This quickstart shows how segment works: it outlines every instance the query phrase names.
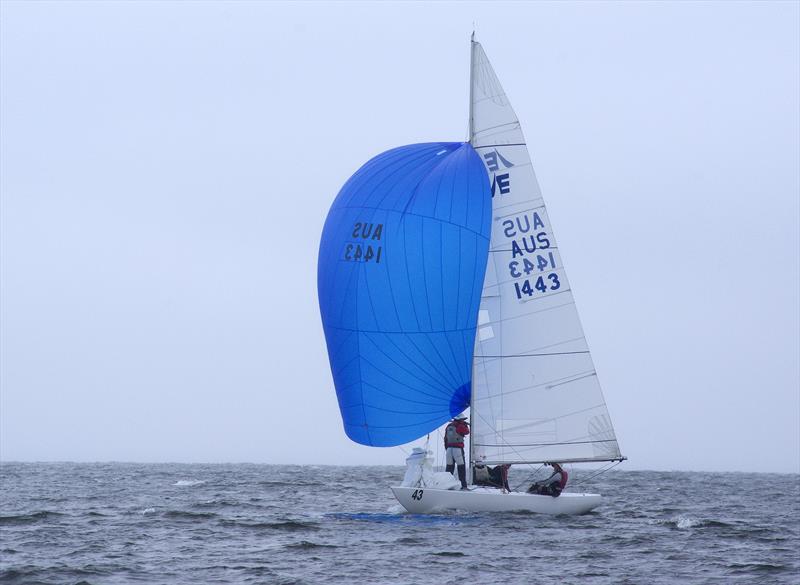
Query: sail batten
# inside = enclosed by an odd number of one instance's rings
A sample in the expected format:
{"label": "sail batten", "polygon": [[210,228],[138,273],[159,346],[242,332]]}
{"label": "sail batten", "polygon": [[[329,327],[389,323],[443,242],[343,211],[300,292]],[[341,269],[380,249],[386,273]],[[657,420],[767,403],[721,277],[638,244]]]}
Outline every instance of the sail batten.
{"label": "sail batten", "polygon": [[[569,462],[618,460],[621,456],[546,208],[526,146],[520,123],[481,45],[472,43],[471,131],[470,142],[481,155],[491,184],[492,204],[492,229],[489,266],[482,296],[475,352],[471,412],[472,424],[472,461],[492,464],[554,461]],[[541,351],[547,348],[559,348],[563,351]]]}

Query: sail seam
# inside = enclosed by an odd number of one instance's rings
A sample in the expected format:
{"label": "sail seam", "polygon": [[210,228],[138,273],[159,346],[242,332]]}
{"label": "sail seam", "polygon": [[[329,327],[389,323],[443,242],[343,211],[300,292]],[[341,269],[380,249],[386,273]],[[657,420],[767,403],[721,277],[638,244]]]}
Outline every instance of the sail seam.
{"label": "sail seam", "polygon": [[[384,372],[381,372],[382,375],[396,384],[404,387],[412,391],[421,395],[426,396],[435,400],[435,402],[427,403],[421,403],[431,405],[440,403],[440,401],[437,397],[419,389],[402,382],[390,375]],[[379,387],[366,381],[361,379],[362,386],[369,386],[384,394],[391,396],[394,398],[399,398],[398,396],[394,395]],[[375,365],[365,358],[361,357],[362,361],[373,368],[378,369]],[[363,387],[362,389],[362,395],[363,397]],[[363,398],[362,399],[362,404],[364,403]]]}
{"label": "sail seam", "polygon": [[[399,347],[392,337],[387,336],[385,339],[394,346],[399,353],[410,361],[413,361],[411,357]],[[450,385],[444,378],[438,379],[431,375],[430,376],[431,383],[438,385],[443,388],[449,388]],[[434,365],[428,361],[424,354],[415,346],[415,349],[418,351],[431,367],[435,369]],[[382,353],[391,359],[389,355],[381,350]],[[422,382],[428,384],[422,379],[415,376]],[[405,370],[411,375],[413,375],[409,370]],[[424,373],[421,369],[420,371]]]}
{"label": "sail seam", "polygon": [[418,335],[425,335],[441,333],[447,333],[468,331],[473,329],[473,327],[460,328],[454,329],[447,329],[424,331],[404,331],[400,330],[398,331],[378,330],[356,329],[332,325],[327,325],[328,328],[344,331],[349,331],[365,333],[378,333],[395,334]]}
{"label": "sail seam", "polygon": [[499,144],[487,145],[477,146],[473,146],[474,149],[485,148],[509,147],[523,146],[527,146],[528,145],[524,142],[520,143],[515,143]]}
{"label": "sail seam", "polygon": [[530,354],[521,354],[499,355],[476,355],[473,357],[480,358],[512,358],[535,357],[554,356],[565,355],[588,354],[591,352],[588,350],[582,350],[584,351],[561,352],[546,353]]}
{"label": "sail seam", "polygon": [[599,440],[576,441],[568,441],[545,443],[510,443],[501,445],[488,443],[475,443],[477,446],[497,448],[506,447],[531,447],[554,446],[567,445],[588,444],[601,443],[616,442],[616,439],[597,439]]}
{"label": "sail seam", "polygon": [[[400,396],[387,391],[380,387],[365,381],[361,381],[361,383],[372,388],[379,393],[401,400],[404,402],[411,402],[426,406],[436,406],[441,404],[441,400],[430,394],[420,391],[409,386],[398,382],[401,385],[422,395],[433,399],[433,402],[416,400],[409,399],[407,395]],[[386,376],[391,380],[397,382],[392,377]],[[371,408],[378,409],[378,407],[369,405]]]}
{"label": "sail seam", "polygon": [[[447,396],[448,385],[436,380],[431,377],[431,381],[427,381],[419,377],[417,374],[406,368],[392,358],[389,354],[382,350],[378,344],[365,333],[365,338],[371,342],[379,352],[385,356],[390,361],[401,370],[417,380],[421,383],[429,387],[432,383],[437,385],[444,389],[445,393],[442,395]],[[385,339],[396,347],[399,353],[411,361],[409,357],[401,350],[397,346],[390,338]]]}
{"label": "sail seam", "polygon": [[347,206],[339,206],[338,209],[380,209],[380,210],[392,213],[398,213],[402,215],[407,215],[435,221],[448,224],[472,233],[484,240],[489,240],[491,239],[465,225],[458,224],[450,221],[433,216],[426,215],[405,211],[399,211],[395,209],[385,209],[359,205]]}
{"label": "sail seam", "polygon": [[[585,379],[596,375],[596,370],[591,370],[577,376],[560,379],[549,380],[549,381],[538,384],[517,388],[512,390],[502,391],[497,394],[489,395],[479,400],[483,400],[500,397],[518,393],[524,391],[555,386],[560,386]],[[574,411],[577,412],[584,412],[598,407],[594,406],[584,410]],[[547,420],[554,420],[559,417],[555,417]]]}

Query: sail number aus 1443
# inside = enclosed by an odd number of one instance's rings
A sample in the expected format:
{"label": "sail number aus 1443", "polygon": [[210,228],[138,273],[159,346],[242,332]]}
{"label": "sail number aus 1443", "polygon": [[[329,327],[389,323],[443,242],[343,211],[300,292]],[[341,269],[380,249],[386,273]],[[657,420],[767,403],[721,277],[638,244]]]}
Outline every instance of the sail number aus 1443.
{"label": "sail number aus 1443", "polygon": [[365,222],[356,222],[353,227],[350,237],[359,241],[346,243],[344,247],[343,259],[347,261],[380,263],[382,252],[381,238],[382,236],[383,224],[377,224]]}
{"label": "sail number aus 1443", "polygon": [[522,283],[518,282],[513,282],[518,299],[522,299],[523,295],[533,296],[537,291],[543,293],[558,290],[561,286],[557,273],[549,273],[546,281],[544,276],[540,276],[531,284],[532,279],[525,279]]}

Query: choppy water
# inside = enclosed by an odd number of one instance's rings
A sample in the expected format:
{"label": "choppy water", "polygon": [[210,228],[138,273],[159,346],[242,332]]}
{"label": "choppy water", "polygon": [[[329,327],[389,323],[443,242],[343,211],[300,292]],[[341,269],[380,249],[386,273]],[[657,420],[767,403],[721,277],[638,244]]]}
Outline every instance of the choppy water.
{"label": "choppy water", "polygon": [[[552,517],[521,513],[503,514],[452,513],[424,516],[404,514],[386,486],[403,478],[401,467],[360,467],[236,465],[52,464],[0,464],[0,582],[25,584],[212,583],[410,583],[628,583],[632,584],[717,583],[800,584],[800,475],[633,472],[613,471],[583,483],[581,491],[599,491],[609,496],[606,504],[592,513],[576,517]],[[517,470],[510,483],[521,482],[526,473]],[[574,468],[571,481],[581,482],[581,471]]]}

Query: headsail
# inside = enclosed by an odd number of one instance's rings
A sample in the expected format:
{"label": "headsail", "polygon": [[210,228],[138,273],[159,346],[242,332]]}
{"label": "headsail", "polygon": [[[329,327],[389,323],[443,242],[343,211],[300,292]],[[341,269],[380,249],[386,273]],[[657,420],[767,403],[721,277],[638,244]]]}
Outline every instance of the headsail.
{"label": "headsail", "polygon": [[608,460],[621,458],[620,452],[553,233],[518,120],[479,42],[472,42],[470,140],[488,170],[493,201],[490,254],[478,321],[471,416],[473,460],[491,463]]}
{"label": "headsail", "polygon": [[491,203],[487,173],[476,151],[467,143],[414,144],[390,150],[372,159],[351,177],[334,200],[323,230],[318,261],[318,294],[329,356],[345,431],[355,442],[376,446],[399,445],[424,436],[469,406],[471,373],[477,316],[486,265],[491,217]]}

